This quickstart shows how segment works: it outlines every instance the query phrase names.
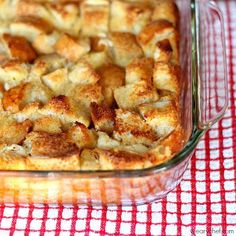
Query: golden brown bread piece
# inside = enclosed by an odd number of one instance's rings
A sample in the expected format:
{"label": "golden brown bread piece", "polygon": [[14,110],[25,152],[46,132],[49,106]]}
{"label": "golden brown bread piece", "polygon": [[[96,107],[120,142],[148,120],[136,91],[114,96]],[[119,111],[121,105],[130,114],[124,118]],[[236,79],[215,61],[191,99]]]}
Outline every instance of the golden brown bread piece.
{"label": "golden brown bread piece", "polygon": [[[158,54],[160,50],[160,45],[158,45],[159,42],[164,40],[168,40],[171,46],[172,54],[171,59],[173,63],[178,64],[179,62],[179,37],[178,32],[170,22],[166,20],[156,20],[158,21],[153,21],[145,27],[142,31],[138,36],[138,41],[142,48],[147,58],[148,57],[154,58],[157,60],[159,59]],[[166,53],[167,53],[171,50],[167,47]],[[162,49],[163,51],[163,46]]]}
{"label": "golden brown bread piece", "polygon": [[139,106],[139,110],[143,117],[146,121],[155,131],[159,138],[160,137],[165,137],[169,135],[177,126],[180,122],[179,118],[179,114],[176,106],[174,101],[169,100],[165,100],[165,98],[163,98],[158,101],[154,103],[144,104],[143,104]]}
{"label": "golden brown bread piece", "polygon": [[116,64],[122,67],[124,67],[128,65],[132,60],[136,58],[140,58],[143,56],[143,52],[137,41],[135,36],[131,33],[127,33],[113,32],[114,33],[110,33],[109,37],[112,43],[112,48],[114,55],[114,60]]}
{"label": "golden brown bread piece", "polygon": [[90,106],[91,112],[91,117],[94,124],[96,130],[101,131],[108,133],[112,133],[114,127],[115,119],[115,111],[106,106],[102,105],[98,105],[98,104],[93,102]]}
{"label": "golden brown bread piece", "polygon": [[3,102],[2,100],[4,109],[9,111],[16,112],[22,109],[23,104],[24,106],[25,95],[26,97],[26,92],[24,91],[27,91],[29,87],[29,84],[21,84],[21,85],[14,87],[4,93]]}
{"label": "golden brown bread piece", "polygon": [[99,157],[98,153],[94,150],[90,149],[84,149],[81,154],[80,157],[80,166],[81,170],[99,170],[101,168],[100,165]]}
{"label": "golden brown bread piece", "polygon": [[99,52],[91,52],[82,57],[82,59],[83,59],[89,63],[95,70],[103,66],[104,66],[108,65],[112,63],[112,56],[110,52],[111,51],[103,51]]}
{"label": "golden brown bread piece", "polygon": [[52,97],[52,93],[51,92],[47,87],[40,83],[24,83],[12,88],[4,93],[3,100],[3,105],[5,110],[12,112],[17,112],[23,109],[26,104],[37,101],[42,103],[44,104]]}
{"label": "golden brown bread piece", "polygon": [[47,171],[45,170],[51,171],[55,170],[56,171],[80,170],[80,159],[79,154],[73,154],[61,157],[48,158],[42,157],[31,157],[23,156],[18,154],[17,155],[15,151],[10,151],[6,152],[0,153],[0,169],[3,170],[42,170]]}
{"label": "golden brown bread piece", "polygon": [[13,118],[17,120],[18,122],[22,122],[28,119],[32,121],[34,121],[42,117],[42,116],[39,112],[41,104],[38,102],[31,102],[33,103],[26,104],[24,108],[23,109],[19,111],[14,114],[13,113]]}
{"label": "golden brown bread piece", "polygon": [[164,40],[158,42],[156,45],[154,56],[154,60],[160,62],[169,63],[171,61],[173,53],[173,50],[169,40],[168,39],[164,39]]}
{"label": "golden brown bread piece", "polygon": [[24,121],[20,123],[17,122],[13,119],[8,116],[0,115],[0,143],[11,144],[18,144],[22,142],[23,141],[30,130],[32,128],[33,124],[31,121],[27,120]]}
{"label": "golden brown bread piece", "polygon": [[55,49],[58,54],[64,57],[69,60],[74,61],[76,61],[84,55],[90,51],[90,44],[89,40],[85,38],[78,40],[72,37],[67,34],[63,34],[59,39],[55,45]]}
{"label": "golden brown bread piece", "polygon": [[148,158],[152,163],[152,165],[156,165],[161,164],[169,160],[184,147],[185,140],[184,131],[181,126],[178,126],[171,134],[163,139],[161,139],[155,147],[144,154],[145,158]]}
{"label": "golden brown bread piece", "polygon": [[31,77],[36,77],[37,79],[43,75],[52,72],[65,66],[67,63],[66,59],[56,54],[47,54],[49,55],[44,55],[37,58],[31,68]]}
{"label": "golden brown bread piece", "polygon": [[34,48],[37,52],[39,54],[50,54],[55,53],[55,45],[59,39],[60,38],[60,34],[56,31],[53,31],[53,32],[49,34],[45,33],[42,33],[36,36],[33,41],[32,44]]}
{"label": "golden brown bread piece", "polygon": [[25,170],[27,169],[26,158],[27,157],[18,154],[13,150],[14,151],[4,152],[0,152],[0,170]]}
{"label": "golden brown bread piece", "polygon": [[102,91],[104,96],[104,103],[109,106],[113,106],[112,105],[114,102],[114,90],[124,85],[125,81],[125,73],[124,69],[114,65],[110,64],[100,67],[97,71],[101,78],[100,77],[99,83],[102,87]]}
{"label": "golden brown bread piece", "polygon": [[19,16],[33,16],[42,17],[40,18],[46,19],[50,16],[47,10],[44,5],[43,5],[36,1],[32,0],[19,0],[16,7],[16,15]]}
{"label": "golden brown bread piece", "polygon": [[4,83],[4,86],[7,90],[20,84],[24,80],[26,80],[29,74],[30,66],[25,63],[21,61],[12,59],[13,60],[5,60],[0,63],[0,81],[1,79]]}
{"label": "golden brown bread piece", "polygon": [[15,21],[10,24],[10,31],[12,35],[20,36],[26,38],[28,41],[33,42],[36,37],[40,34],[45,33],[47,34],[52,32],[53,31],[53,27],[50,24],[50,23],[45,20],[44,19],[32,16],[24,16],[17,18]]}
{"label": "golden brown bread piece", "polygon": [[82,2],[81,7],[81,14],[82,34],[86,36],[104,36],[108,33],[109,19],[110,15],[109,8],[109,1],[107,0],[98,0],[95,2],[90,1],[86,1]]}
{"label": "golden brown bread piece", "polygon": [[60,4],[59,5],[57,1],[54,3],[49,3],[45,4],[46,9],[50,15],[47,19],[53,25],[58,29],[65,32],[69,32],[72,35],[76,36],[78,35],[81,28],[81,18],[79,17],[80,13],[80,11],[79,2],[68,1]]}
{"label": "golden brown bread piece", "polygon": [[168,146],[170,149],[172,153],[172,155],[180,151],[183,147],[186,140],[185,141],[185,137],[186,139],[185,134],[183,129],[179,124],[172,133],[165,138],[160,141],[160,145],[164,146]]}
{"label": "golden brown bread piece", "polygon": [[53,91],[56,96],[61,95],[65,95],[66,91],[65,91],[67,87],[69,84],[68,76],[68,72],[67,68],[62,68],[54,71],[41,77],[41,78],[43,82],[47,87]]}
{"label": "golden brown bread piece", "polygon": [[79,170],[80,166],[79,161],[80,151],[73,142],[71,142],[66,133],[55,134],[51,134],[44,132],[31,132],[26,138],[24,142],[24,146],[30,155],[27,159],[26,163],[27,165],[27,169],[40,170]]}
{"label": "golden brown bread piece", "polygon": [[148,58],[141,58],[139,59],[134,59],[126,68],[126,84],[133,84],[142,80],[147,81],[149,84],[152,83],[153,71],[154,64],[152,59]]}
{"label": "golden brown bread piece", "polygon": [[34,123],[33,131],[37,131],[50,133],[54,134],[63,132],[62,131],[62,125],[60,121],[57,117],[48,116],[44,116],[35,120]]}
{"label": "golden brown bread piece", "polygon": [[179,23],[179,19],[180,19],[179,15],[179,11],[177,6],[173,0],[159,0],[155,2],[155,6],[154,11],[152,16],[152,20],[158,20],[162,19],[167,20],[172,23],[175,27],[178,27]]}
{"label": "golden brown bread piece", "polygon": [[126,32],[137,34],[143,29],[143,27],[151,21],[152,10],[148,4],[144,1],[140,2],[141,3],[130,2],[119,0],[113,0],[111,3],[111,14],[110,29],[111,31]]}
{"label": "golden brown bread piece", "polygon": [[83,124],[87,127],[88,127],[90,122],[90,118],[87,114],[86,110],[78,104],[72,99],[66,96],[65,96],[59,95],[61,96],[54,97],[41,109],[39,111],[40,114],[46,116],[54,116],[58,118],[66,128],[75,122],[79,122]]}
{"label": "golden brown bread piece", "polygon": [[73,91],[71,92],[71,96],[73,97],[75,101],[83,106],[85,111],[89,113],[90,109],[90,104],[93,102],[97,102],[95,103],[100,104],[102,103],[104,98],[102,92],[102,87],[97,83],[95,84],[79,85],[75,87]]}
{"label": "golden brown bread piece", "polygon": [[153,85],[149,83],[146,81],[140,81],[138,82],[133,84],[129,84],[125,86],[115,89],[114,94],[115,99],[119,107],[123,109],[129,109],[136,110],[137,106],[144,103],[154,102],[158,100],[159,96],[156,90],[153,86]]}
{"label": "golden brown bread piece", "polygon": [[54,134],[52,134],[44,132],[36,132],[36,131],[28,134],[24,142],[24,146],[31,156],[40,157],[61,157],[80,152],[79,151],[79,150],[73,142],[71,142],[66,133]]}
{"label": "golden brown bread piece", "polygon": [[90,37],[91,51],[96,52],[100,52],[108,50],[109,42],[109,41],[106,37],[102,37],[92,36],[94,37]]}
{"label": "golden brown bread piece", "polygon": [[157,62],[155,65],[154,70],[153,79],[155,87],[160,90],[166,90],[178,95],[180,91],[180,70],[179,66],[176,66],[169,63],[168,64],[160,62]]}
{"label": "golden brown bread piece", "polygon": [[122,143],[126,145],[139,144],[143,144],[148,146],[152,144],[153,142],[157,140],[157,137],[155,133],[152,129],[137,113],[119,109],[120,110],[116,110],[116,114],[114,131],[113,134],[114,138],[120,141],[122,141]]}
{"label": "golden brown bread piece", "polygon": [[68,136],[72,141],[72,142],[76,144],[76,146],[80,149],[89,148],[93,148],[95,147],[97,143],[97,139],[96,134],[93,130],[89,129],[84,125],[80,123],[76,122],[69,130],[68,132]]}
{"label": "golden brown bread piece", "polygon": [[2,39],[3,43],[4,42],[7,52],[11,58],[19,59],[26,62],[32,62],[37,56],[37,55],[35,51],[28,41],[23,37],[17,36],[13,36],[9,34],[3,34]]}
{"label": "golden brown bread piece", "polygon": [[97,147],[100,149],[110,150],[116,148],[120,147],[121,146],[121,142],[109,136],[107,133],[103,132],[98,132],[98,136]]}
{"label": "golden brown bread piece", "polygon": [[54,27],[63,31],[68,31],[72,34],[74,35],[78,35],[79,29],[80,31],[81,25],[79,15],[79,4],[78,0],[77,3],[72,1],[66,2],[60,1],[59,5],[57,0],[55,3],[48,1],[41,1],[43,2],[32,0],[19,0],[16,7],[16,12],[17,16],[36,16],[44,19],[50,22]]}
{"label": "golden brown bread piece", "polygon": [[90,63],[89,63],[85,60],[81,59],[75,64],[73,66],[70,70],[68,75],[68,79],[74,84],[82,84],[80,85],[94,84],[100,79],[99,75],[98,75]]}

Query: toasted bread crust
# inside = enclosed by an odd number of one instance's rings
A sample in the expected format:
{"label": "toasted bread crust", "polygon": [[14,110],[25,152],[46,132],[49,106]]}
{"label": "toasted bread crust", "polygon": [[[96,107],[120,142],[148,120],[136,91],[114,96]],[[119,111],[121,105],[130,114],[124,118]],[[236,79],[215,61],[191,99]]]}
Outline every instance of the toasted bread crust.
{"label": "toasted bread crust", "polygon": [[23,61],[30,62],[34,60],[37,56],[36,52],[34,50],[27,40],[25,38],[17,36],[12,36],[8,34],[4,34],[3,36],[3,40],[4,40],[8,48],[11,57],[22,60]]}
{"label": "toasted bread crust", "polygon": [[126,33],[114,32],[110,34],[110,38],[112,42],[113,46],[115,61],[116,64],[122,67],[124,67],[128,65],[133,59],[142,57],[143,56],[143,52],[137,41],[135,36],[133,34],[129,33]]}
{"label": "toasted bread crust", "polygon": [[73,143],[68,140],[67,134],[63,133],[59,134],[51,134],[43,132],[31,132],[26,138],[24,142],[24,146],[28,148],[29,150],[30,155],[38,157],[61,157],[66,156],[73,153],[79,152],[79,150]]}
{"label": "toasted bread crust", "polygon": [[113,109],[110,109],[110,108],[103,105],[99,105],[93,102],[90,106],[91,110],[91,114],[92,120],[95,126],[96,130],[102,131],[105,132],[110,133],[113,131],[115,120],[115,113]]}

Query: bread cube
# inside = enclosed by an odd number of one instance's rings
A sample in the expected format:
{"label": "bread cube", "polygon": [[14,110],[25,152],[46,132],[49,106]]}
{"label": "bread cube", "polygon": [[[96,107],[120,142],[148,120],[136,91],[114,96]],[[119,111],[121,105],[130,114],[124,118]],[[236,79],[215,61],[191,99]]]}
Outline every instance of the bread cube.
{"label": "bread cube", "polygon": [[76,103],[73,99],[66,96],[60,95],[61,96],[53,97],[39,112],[40,114],[46,116],[53,116],[57,117],[61,121],[65,128],[76,122],[79,122],[83,124],[87,127],[88,127],[90,122],[90,118],[84,109],[81,105]]}
{"label": "bread cube", "polygon": [[72,37],[67,34],[63,34],[55,45],[55,49],[58,54],[62,56],[71,61],[76,61],[90,51],[90,43],[88,39],[84,38],[80,38],[79,40]]}
{"label": "bread cube", "polygon": [[131,2],[119,0],[113,0],[111,3],[111,15],[110,30],[112,31],[123,32],[127,32],[135,34],[137,34],[149,23],[151,19],[152,11],[149,5],[143,1],[139,3]]}
{"label": "bread cube", "polygon": [[117,66],[115,65],[110,64],[100,67],[97,71],[101,78],[100,77],[99,83],[102,87],[102,92],[104,96],[104,103],[108,106],[110,107],[115,102],[114,95],[114,90],[124,85],[125,81],[125,71],[124,69]]}
{"label": "bread cube", "polygon": [[84,149],[81,154],[80,157],[80,166],[81,170],[99,170],[100,168],[99,156],[98,155],[96,151],[91,149]]}
{"label": "bread cube", "polygon": [[43,104],[47,103],[50,98],[52,97],[52,93],[51,92],[47,87],[40,83],[23,83],[13,88],[12,88],[4,93],[3,100],[3,106],[5,110],[10,111],[14,113],[19,111],[23,109],[27,104],[34,102],[40,102]]}
{"label": "bread cube", "polygon": [[97,138],[95,133],[96,132],[92,130],[87,128],[86,126],[82,124],[77,122],[69,129],[68,134],[69,138],[75,143],[77,147],[81,149],[88,148],[93,148],[96,146],[97,142]]}
{"label": "bread cube", "polygon": [[147,145],[147,146],[152,144],[153,142],[157,140],[157,137],[155,133],[151,127],[139,116],[139,114],[125,110],[119,109],[120,110],[116,110],[116,115],[114,133],[113,131],[114,138],[120,141],[124,144],[127,145],[140,144]]}
{"label": "bread cube", "polygon": [[[179,37],[178,32],[170,22],[165,20],[158,20],[152,22],[146,26],[138,36],[138,41],[142,48],[144,52],[146,57],[154,58],[158,60],[159,59],[158,54],[158,50],[160,50],[160,45],[157,43],[164,40],[168,40],[171,46],[171,48],[173,52],[171,56],[171,61],[175,64],[179,64]],[[167,48],[166,52],[167,54],[170,50],[171,49]],[[162,51],[166,49],[162,47]]]}
{"label": "bread cube", "polygon": [[102,105],[98,105],[98,104],[93,102],[90,106],[91,112],[92,121],[93,121],[96,130],[97,130],[109,133],[112,133],[114,127],[115,119],[115,111],[106,106]]}
{"label": "bread cube", "polygon": [[133,84],[142,80],[149,82],[147,83],[152,83],[153,71],[154,64],[152,59],[146,58],[142,58],[140,59],[134,59],[126,68],[126,84]]}
{"label": "bread cube", "polygon": [[91,64],[90,64],[85,60],[79,60],[78,62],[71,67],[69,72],[68,77],[71,82],[76,85],[78,84],[82,85],[95,84],[100,78],[99,76],[94,69]]}
{"label": "bread cube", "polygon": [[24,121],[19,123],[17,122],[13,119],[6,115],[0,115],[0,143],[5,143],[9,145],[12,144],[20,144],[25,138],[28,133],[32,127],[32,125],[33,125],[31,121],[27,120]]}
{"label": "bread cube", "polygon": [[68,76],[68,72],[67,68],[61,68],[63,69],[58,69],[53,72],[50,73],[43,76],[42,75],[42,80],[44,84],[52,90],[56,96],[61,95],[65,95],[66,91],[66,85],[67,87],[69,83]]}
{"label": "bread cube", "polygon": [[44,116],[40,118],[39,118],[34,121],[34,124],[33,131],[37,131],[50,133],[54,134],[63,132],[62,131],[62,125],[59,119],[55,117],[51,116]]}
{"label": "bread cube", "polygon": [[126,67],[132,60],[136,58],[140,58],[143,56],[143,52],[141,48],[137,42],[136,38],[133,34],[129,33],[124,33],[114,32],[109,35],[112,45],[114,53],[114,60],[116,64],[122,67]]}
{"label": "bread cube", "polygon": [[141,81],[133,84],[129,84],[125,86],[115,89],[114,94],[115,99],[119,107],[119,108],[136,110],[136,107],[141,104],[146,103],[157,101],[159,97],[157,92],[153,85],[148,83],[145,81]]}
{"label": "bread cube", "polygon": [[37,55],[35,51],[29,42],[23,37],[18,36],[14,36],[4,33],[6,34],[3,34],[0,40],[2,42],[5,49],[4,49],[7,53],[10,58],[18,59],[23,61],[26,62],[32,62],[35,58],[36,60]]}
{"label": "bread cube", "polygon": [[45,33],[42,33],[36,36],[33,41],[32,44],[34,48],[37,52],[37,53],[42,54],[50,54],[55,53],[55,45],[59,39],[60,38],[60,34],[56,31],[53,31],[53,32],[49,34]]}
{"label": "bread cube", "polygon": [[33,16],[23,16],[18,18],[10,24],[10,31],[12,35],[20,36],[25,38],[30,42],[32,43],[37,36],[44,33],[47,34],[52,32],[53,30],[53,28],[50,23],[45,20],[44,19]]}
{"label": "bread cube", "polygon": [[139,110],[143,117],[146,121],[155,131],[159,138],[162,138],[167,136],[176,128],[179,123],[179,114],[176,106],[174,102],[174,101],[169,100],[167,100],[163,98],[158,101],[154,103],[144,104],[143,104],[139,106]]}
{"label": "bread cube", "polygon": [[180,93],[180,85],[179,81],[180,77],[180,68],[171,64],[161,63],[163,62],[157,62],[155,65],[154,70],[153,81],[156,88],[160,90],[165,90],[177,95]]}
{"label": "bread cube", "polygon": [[10,90],[9,89],[18,85],[23,81],[26,80],[29,74],[30,67],[25,63],[22,62],[18,60],[7,60],[0,63],[0,79],[4,82],[4,86],[6,90]]}
{"label": "bread cube", "polygon": [[91,1],[86,1],[82,2],[81,7],[82,35],[87,36],[105,36],[108,32],[108,26],[110,14],[109,10],[110,10],[109,4],[109,0],[99,0],[93,1],[89,0]]}

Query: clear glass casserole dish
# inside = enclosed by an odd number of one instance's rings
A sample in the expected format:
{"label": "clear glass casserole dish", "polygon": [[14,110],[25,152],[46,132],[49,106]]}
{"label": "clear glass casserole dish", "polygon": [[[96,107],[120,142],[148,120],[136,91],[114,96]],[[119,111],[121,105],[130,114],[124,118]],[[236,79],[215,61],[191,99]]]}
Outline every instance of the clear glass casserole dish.
{"label": "clear glass casserole dish", "polygon": [[210,127],[222,117],[227,107],[228,100],[224,30],[222,16],[215,4],[206,0],[176,0],[180,13],[180,52],[182,88],[181,100],[182,112],[182,123],[187,137],[187,141],[183,150],[170,160],[157,166],[150,168],[141,170],[107,171],[0,171],[0,203],[43,203],[88,204],[98,205],[103,204],[120,204],[125,205],[140,204],[156,200],[163,197],[174,188],[181,181],[183,174],[187,167],[190,159],[199,140]]}

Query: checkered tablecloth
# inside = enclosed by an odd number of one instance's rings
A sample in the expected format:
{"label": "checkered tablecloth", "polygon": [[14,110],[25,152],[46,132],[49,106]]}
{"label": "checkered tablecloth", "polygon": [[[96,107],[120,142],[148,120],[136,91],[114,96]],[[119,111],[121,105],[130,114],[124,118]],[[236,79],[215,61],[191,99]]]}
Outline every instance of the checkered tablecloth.
{"label": "checkered tablecloth", "polygon": [[230,235],[236,235],[236,0],[222,2],[219,4],[225,16],[225,27],[226,31],[229,81],[230,85],[230,100],[229,109],[225,117],[219,124],[215,125],[211,131],[206,134],[204,138],[200,143],[181,184],[164,199],[147,205],[127,207],[93,207],[47,205],[16,205],[12,204],[0,205],[0,236],[11,235],[66,235],[151,235]]}

